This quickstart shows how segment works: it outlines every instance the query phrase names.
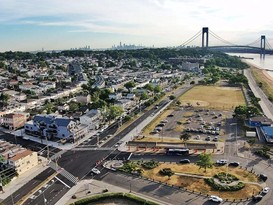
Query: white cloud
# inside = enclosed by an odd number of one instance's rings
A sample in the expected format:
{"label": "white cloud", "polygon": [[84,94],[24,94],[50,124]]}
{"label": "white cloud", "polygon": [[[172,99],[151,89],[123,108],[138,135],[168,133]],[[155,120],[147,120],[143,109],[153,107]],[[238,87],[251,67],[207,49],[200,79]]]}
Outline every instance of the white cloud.
{"label": "white cloud", "polygon": [[227,1],[221,0],[113,0],[45,0],[41,1],[33,0],[0,0],[0,24],[31,24],[41,26],[71,26],[71,32],[99,32],[112,33],[152,37],[154,36],[158,37],[167,43],[172,43],[176,44],[188,39],[204,26],[207,26],[221,37],[230,41],[234,40],[239,42],[256,35],[259,36],[261,31],[267,30],[271,34],[273,26],[270,4],[269,0],[260,1],[256,0],[231,0]]}

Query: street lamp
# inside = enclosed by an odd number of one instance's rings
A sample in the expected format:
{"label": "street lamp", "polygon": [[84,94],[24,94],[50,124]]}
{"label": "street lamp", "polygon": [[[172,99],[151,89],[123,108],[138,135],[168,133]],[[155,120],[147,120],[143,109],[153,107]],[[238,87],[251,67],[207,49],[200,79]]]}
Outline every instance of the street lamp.
{"label": "street lamp", "polygon": [[44,203],[44,205],[48,204],[47,203],[47,199],[46,199],[43,191],[41,190],[39,190],[39,193],[42,194]]}

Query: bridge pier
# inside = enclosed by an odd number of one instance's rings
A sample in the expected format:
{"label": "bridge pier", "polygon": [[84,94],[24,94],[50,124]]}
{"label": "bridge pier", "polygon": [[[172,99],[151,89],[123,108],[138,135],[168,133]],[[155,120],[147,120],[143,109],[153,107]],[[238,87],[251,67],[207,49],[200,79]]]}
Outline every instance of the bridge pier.
{"label": "bridge pier", "polygon": [[265,47],[266,39],[265,35],[261,35],[261,40],[260,44],[261,52],[262,55],[265,55]]}
{"label": "bridge pier", "polygon": [[[208,37],[209,33],[208,35],[209,29],[208,27],[203,27],[202,30],[202,48],[205,49],[203,48],[207,49],[208,47]],[[206,35],[206,45],[204,41],[205,40],[204,36],[205,38],[205,33]]]}

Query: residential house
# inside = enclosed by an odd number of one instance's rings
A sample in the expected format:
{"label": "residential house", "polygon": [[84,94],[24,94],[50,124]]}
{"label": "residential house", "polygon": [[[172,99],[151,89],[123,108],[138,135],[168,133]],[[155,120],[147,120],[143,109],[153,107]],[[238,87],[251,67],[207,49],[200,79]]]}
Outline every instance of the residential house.
{"label": "residential house", "polygon": [[87,104],[91,102],[91,98],[90,94],[86,95],[80,95],[76,96],[76,98],[77,102]]}
{"label": "residential house", "polygon": [[88,127],[88,129],[98,129],[99,126],[101,121],[102,117],[100,110],[94,109],[91,110],[87,113],[86,114],[81,116],[80,119],[80,123],[83,124],[87,125]]}
{"label": "residential house", "polygon": [[3,115],[3,126],[6,127],[11,130],[15,130],[21,127],[23,127],[27,119],[27,116],[22,114],[9,113],[11,114],[7,114]]}
{"label": "residential house", "polygon": [[0,154],[4,160],[0,162],[2,164],[15,169],[18,175],[20,175],[30,170],[34,167],[38,165],[38,157],[37,152],[33,152],[33,151],[23,148],[20,146],[11,144],[8,142],[1,140],[0,141]]}
{"label": "residential house", "polygon": [[32,121],[28,121],[25,125],[24,127],[25,129],[25,133],[28,134],[45,138],[52,139],[50,138],[64,139],[70,142],[74,142],[83,137],[87,134],[88,129],[87,125],[80,124],[80,122],[72,119],[63,117],[56,115],[36,115],[33,119]]}

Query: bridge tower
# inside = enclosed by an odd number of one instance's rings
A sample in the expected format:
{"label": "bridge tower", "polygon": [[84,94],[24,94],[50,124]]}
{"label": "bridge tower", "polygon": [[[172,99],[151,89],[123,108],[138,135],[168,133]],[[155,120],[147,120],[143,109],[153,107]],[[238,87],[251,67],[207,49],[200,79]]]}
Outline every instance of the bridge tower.
{"label": "bridge tower", "polygon": [[[209,29],[208,27],[203,27],[202,30],[202,48],[203,48],[207,49],[208,47],[208,37],[209,33],[208,35]],[[205,35],[206,33],[206,45],[204,41],[205,39],[204,40]]]}
{"label": "bridge tower", "polygon": [[261,35],[261,43],[260,41],[261,54],[265,54],[265,45],[266,41],[265,43],[266,39],[265,35]]}

